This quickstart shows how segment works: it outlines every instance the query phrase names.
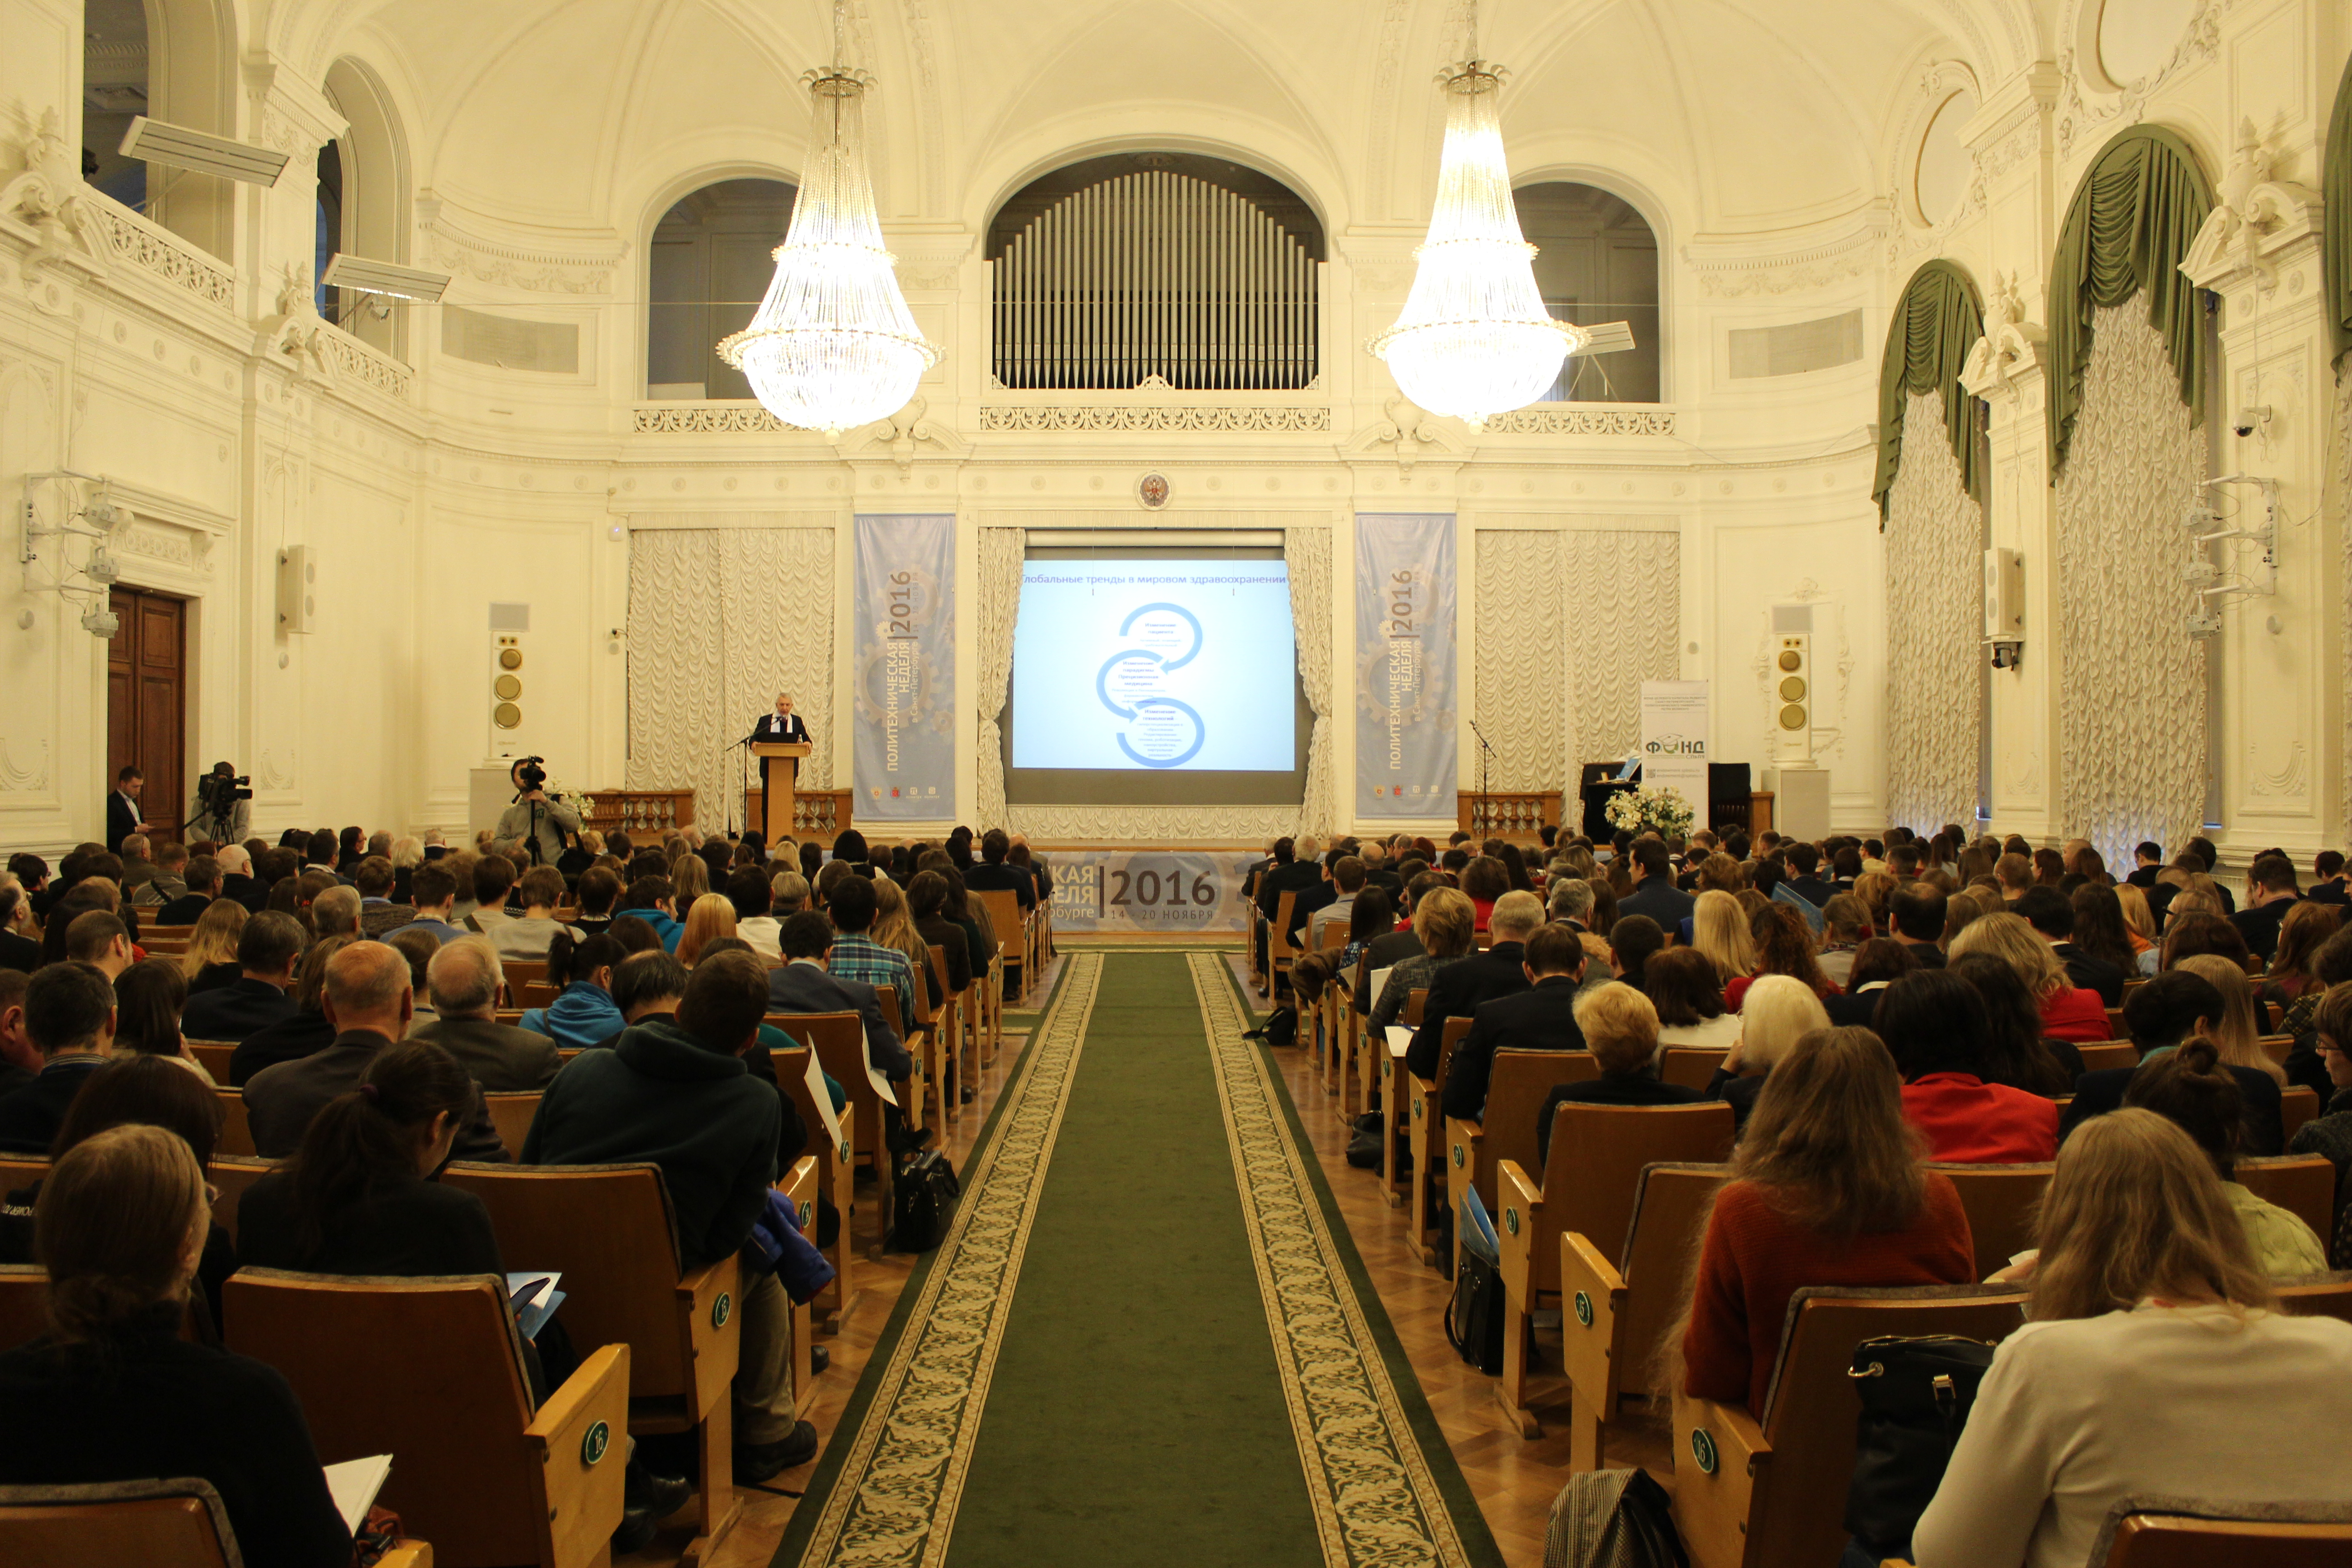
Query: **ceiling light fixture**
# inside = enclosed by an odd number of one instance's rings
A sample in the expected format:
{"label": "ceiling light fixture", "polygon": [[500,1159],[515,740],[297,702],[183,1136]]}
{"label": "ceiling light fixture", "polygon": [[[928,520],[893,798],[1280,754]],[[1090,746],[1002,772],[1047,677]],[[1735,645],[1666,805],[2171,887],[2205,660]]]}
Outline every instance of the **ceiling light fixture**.
{"label": "ceiling light fixture", "polygon": [[1436,197],[1408,300],[1396,323],[1370,341],[1370,350],[1387,363],[1401,390],[1423,410],[1462,418],[1475,431],[1488,416],[1531,404],[1554,384],[1567,354],[1585,351],[1591,337],[1585,329],[1549,317],[1532,273],[1536,247],[1526,242],[1516,216],[1497,109],[1503,68],[1477,58],[1475,3],[1470,13],[1469,58],[1439,75],[1449,100]]}
{"label": "ceiling light fixture", "polygon": [[321,286],[347,289],[363,294],[432,302],[439,302],[452,280],[452,276],[337,251],[320,278]]}
{"label": "ceiling light fixture", "polygon": [[835,0],[834,65],[803,76],[813,98],[819,144],[800,187],[785,240],[773,253],[777,270],[751,325],[719,342],[720,356],[744,372],[761,403],[783,424],[836,437],[845,430],[885,418],[908,404],[922,374],[940,356],[915,323],[894,274],[895,258],[884,246],[866,157],[861,106],[872,78],[842,63],[845,7]]}
{"label": "ceiling light fixture", "polygon": [[121,155],[262,186],[274,186],[290,160],[289,153],[143,117],[134,117],[119,148]]}

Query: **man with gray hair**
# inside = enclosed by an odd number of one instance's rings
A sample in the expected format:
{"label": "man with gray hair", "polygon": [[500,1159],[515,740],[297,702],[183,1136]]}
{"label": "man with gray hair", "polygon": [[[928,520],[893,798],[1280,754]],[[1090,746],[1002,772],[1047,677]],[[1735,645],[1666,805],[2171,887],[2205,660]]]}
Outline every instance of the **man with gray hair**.
{"label": "man with gray hair", "polygon": [[[1551,883],[1547,899],[1547,912],[1549,921],[1566,926],[1583,947],[1587,960],[1579,986],[1580,992],[1595,989],[1615,978],[1607,962],[1609,950],[1606,942],[1591,931],[1588,922],[1595,900],[1591,885],[1582,879],[1563,876]],[[1597,957],[1601,963],[1590,962]]]}
{"label": "man with gray hair", "polygon": [[360,935],[362,895],[355,888],[337,886],[321,891],[312,902],[310,911],[315,936],[321,939],[337,935]]}
{"label": "man with gray hair", "polygon": [[440,1045],[461,1063],[486,1092],[525,1092],[544,1089],[564,1064],[551,1037],[498,1022],[494,1014],[503,978],[500,958],[488,937],[467,936],[443,945],[428,964],[428,994],[437,1018],[412,1027],[409,1037]]}
{"label": "man with gray hair", "polygon": [[[266,1160],[287,1159],[298,1150],[310,1122],[331,1100],[357,1088],[374,1056],[407,1034],[415,1012],[408,959],[385,943],[358,940],[333,953],[327,963],[321,996],[322,1015],[336,1032],[332,1043],[311,1056],[265,1067],[244,1084],[244,1100],[256,1152]],[[478,1087],[451,1154],[455,1159],[505,1163],[510,1158],[488,1117]]]}

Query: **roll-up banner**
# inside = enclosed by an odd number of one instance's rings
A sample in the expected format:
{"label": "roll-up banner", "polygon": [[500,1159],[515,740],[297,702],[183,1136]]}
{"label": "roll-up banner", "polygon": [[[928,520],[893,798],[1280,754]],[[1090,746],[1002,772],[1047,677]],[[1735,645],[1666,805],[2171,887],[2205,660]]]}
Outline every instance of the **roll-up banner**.
{"label": "roll-up banner", "polygon": [[1365,818],[1454,817],[1457,790],[1455,650],[1454,516],[1442,514],[1360,514],[1356,520],[1356,816]]}
{"label": "roll-up banner", "polygon": [[958,810],[955,798],[953,515],[859,515],[855,519],[854,777],[856,817],[891,820],[952,818]]}
{"label": "roll-up banner", "polygon": [[1707,820],[1710,684],[1703,680],[1645,680],[1641,683],[1639,705],[1643,762],[1642,784],[1652,787],[1673,786],[1693,808],[1698,824]]}

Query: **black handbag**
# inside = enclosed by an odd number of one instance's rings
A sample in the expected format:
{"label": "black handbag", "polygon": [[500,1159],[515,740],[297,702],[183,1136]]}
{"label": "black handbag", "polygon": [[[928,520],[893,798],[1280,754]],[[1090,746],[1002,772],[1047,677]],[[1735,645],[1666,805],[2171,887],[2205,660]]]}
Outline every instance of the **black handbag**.
{"label": "black handbag", "polygon": [[1996,1348],[1991,1343],[1954,1335],[1868,1339],[1856,1347],[1849,1372],[1862,1407],[1857,1425],[1855,1463],[1843,1524],[1861,1544],[1883,1556],[1910,1556],[1911,1533],[1939,1486]]}
{"label": "black handbag", "polygon": [[932,1250],[946,1237],[961,1187],[951,1163],[942,1152],[931,1149],[900,1168],[893,1178],[891,1226],[887,1246],[894,1251],[920,1252]]}
{"label": "black handbag", "polygon": [[1502,1373],[1504,1358],[1505,1293],[1500,1273],[1498,1243],[1475,1189],[1465,1194],[1460,1227],[1462,1238],[1454,1295],[1446,1314],[1445,1328],[1448,1340],[1465,1362],[1491,1376]]}

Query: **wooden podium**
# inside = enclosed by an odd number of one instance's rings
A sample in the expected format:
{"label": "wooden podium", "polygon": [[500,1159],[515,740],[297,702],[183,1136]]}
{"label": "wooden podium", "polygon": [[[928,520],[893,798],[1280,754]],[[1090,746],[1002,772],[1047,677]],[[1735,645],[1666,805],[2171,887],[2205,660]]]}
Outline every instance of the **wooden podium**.
{"label": "wooden podium", "polygon": [[811,754],[812,743],[752,742],[751,751],[760,760],[763,820],[761,826],[766,842],[772,846],[793,833],[796,781],[800,760]]}

